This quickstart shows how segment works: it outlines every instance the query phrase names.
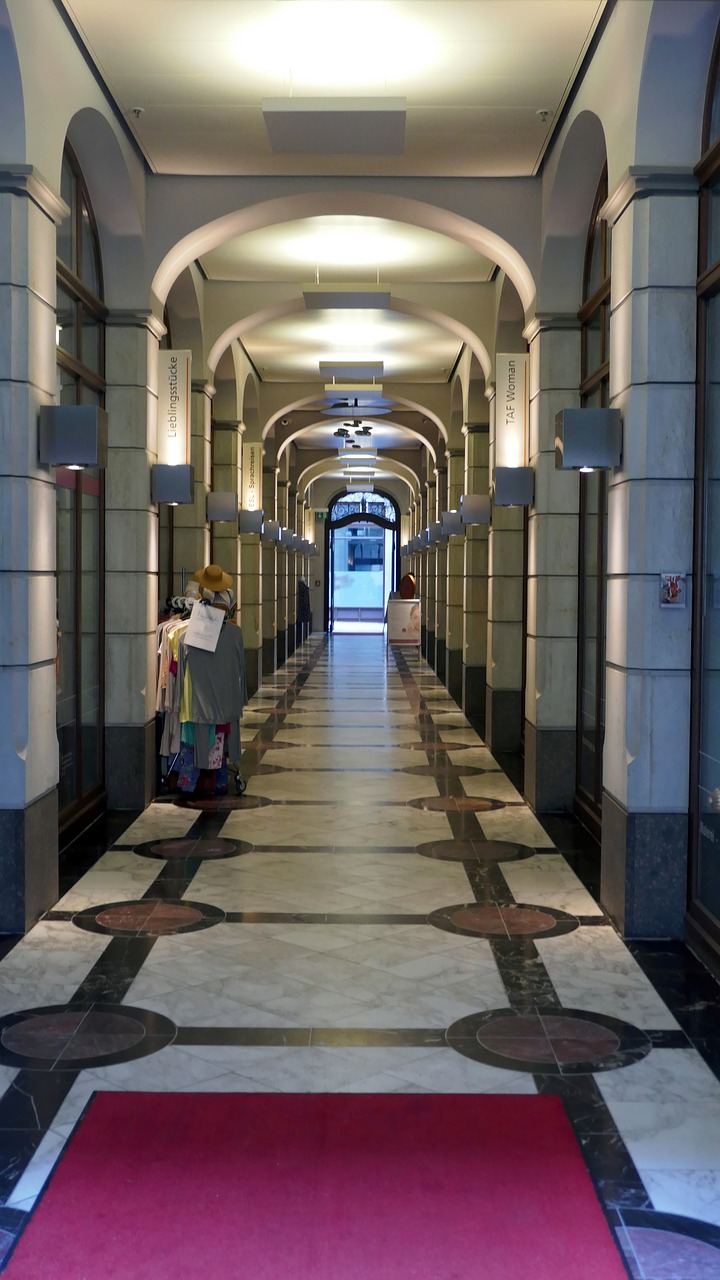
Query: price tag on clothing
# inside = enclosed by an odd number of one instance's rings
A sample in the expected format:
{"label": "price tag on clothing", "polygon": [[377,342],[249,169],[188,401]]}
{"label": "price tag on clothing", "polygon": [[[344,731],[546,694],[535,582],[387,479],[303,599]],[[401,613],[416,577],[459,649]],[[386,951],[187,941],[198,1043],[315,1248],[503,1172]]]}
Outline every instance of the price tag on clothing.
{"label": "price tag on clothing", "polygon": [[185,635],[185,641],[187,645],[213,652],[217,649],[218,640],[225,617],[225,611],[196,600],[193,606],[188,626]]}

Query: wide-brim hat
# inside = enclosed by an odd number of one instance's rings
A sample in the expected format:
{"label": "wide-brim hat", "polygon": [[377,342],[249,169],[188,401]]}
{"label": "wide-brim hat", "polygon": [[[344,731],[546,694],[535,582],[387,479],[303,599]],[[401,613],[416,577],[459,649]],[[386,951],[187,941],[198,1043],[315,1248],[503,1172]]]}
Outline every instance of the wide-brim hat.
{"label": "wide-brim hat", "polygon": [[219,565],[211,564],[202,569],[198,570],[193,574],[193,579],[197,582],[204,588],[218,593],[223,591],[230,587],[232,583],[232,578],[229,574],[225,573]]}

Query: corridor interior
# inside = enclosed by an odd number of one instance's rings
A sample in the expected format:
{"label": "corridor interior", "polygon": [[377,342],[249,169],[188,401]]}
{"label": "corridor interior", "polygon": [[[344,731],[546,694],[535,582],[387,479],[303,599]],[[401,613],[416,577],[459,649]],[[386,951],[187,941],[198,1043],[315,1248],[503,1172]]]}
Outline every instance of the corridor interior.
{"label": "corridor interior", "polygon": [[179,802],[165,794],[140,815],[110,815],[100,848],[92,834],[74,852],[85,864],[68,875],[61,899],[24,939],[4,945],[0,967],[0,1123],[2,1150],[0,1248],[6,1260],[74,1126],[94,1090],[559,1094],[628,1268],[635,1280],[700,1280],[720,1273],[720,989],[680,943],[623,943],[590,892],[598,861],[590,840],[569,816],[539,821],[417,651],[388,648],[382,635],[313,635],[253,696],[243,720],[245,795]]}

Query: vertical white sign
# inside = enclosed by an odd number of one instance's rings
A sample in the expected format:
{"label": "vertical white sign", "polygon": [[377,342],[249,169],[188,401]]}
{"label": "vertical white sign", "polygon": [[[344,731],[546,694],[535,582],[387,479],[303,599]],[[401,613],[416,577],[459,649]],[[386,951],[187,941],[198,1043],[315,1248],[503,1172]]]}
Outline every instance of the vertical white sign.
{"label": "vertical white sign", "polygon": [[520,353],[497,353],[496,359],[495,436],[495,465],[505,467],[517,467],[526,465],[526,443],[528,439],[529,415],[529,355]]}
{"label": "vertical white sign", "polygon": [[159,350],[158,357],[158,460],[161,464],[184,465],[190,463],[190,420],[191,354],[190,350]]}
{"label": "vertical white sign", "polygon": [[242,443],[242,509],[248,511],[256,511],[262,507],[262,443]]}

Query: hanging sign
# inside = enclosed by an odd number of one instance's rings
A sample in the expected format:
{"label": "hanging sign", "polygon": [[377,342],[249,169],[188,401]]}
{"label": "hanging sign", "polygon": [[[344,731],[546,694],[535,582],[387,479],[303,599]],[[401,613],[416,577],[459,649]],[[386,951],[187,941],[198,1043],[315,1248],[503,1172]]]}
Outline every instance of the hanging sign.
{"label": "hanging sign", "polygon": [[262,507],[262,456],[263,448],[262,443],[248,443],[242,442],[242,497],[241,506],[244,511],[256,511]]}
{"label": "hanging sign", "polygon": [[496,358],[495,436],[495,461],[497,466],[508,467],[524,467],[526,460],[526,443],[528,439],[529,413],[529,355],[520,353],[497,353]]}
{"label": "hanging sign", "polygon": [[190,350],[160,350],[158,354],[158,462],[168,465],[187,465],[191,459],[190,446],[191,354]]}

